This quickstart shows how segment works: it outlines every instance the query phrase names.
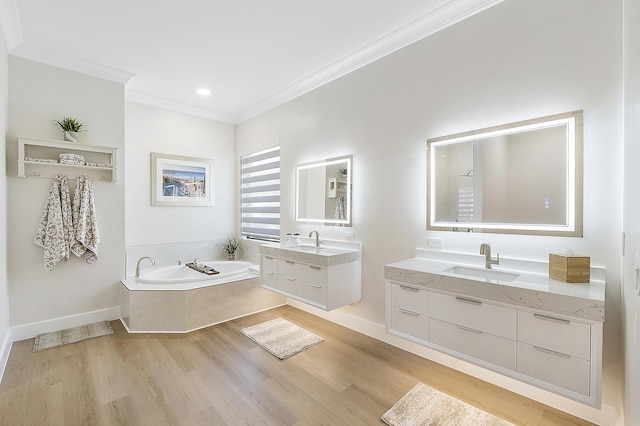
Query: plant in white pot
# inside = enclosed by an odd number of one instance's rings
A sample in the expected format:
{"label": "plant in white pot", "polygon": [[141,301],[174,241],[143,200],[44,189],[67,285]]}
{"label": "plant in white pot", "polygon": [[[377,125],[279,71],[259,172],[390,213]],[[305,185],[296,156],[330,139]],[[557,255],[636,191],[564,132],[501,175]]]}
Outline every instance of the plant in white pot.
{"label": "plant in white pot", "polygon": [[53,122],[59,125],[63,131],[65,141],[78,142],[76,138],[78,133],[86,130],[86,123],[74,117],[65,116],[58,119],[54,119]]}
{"label": "plant in white pot", "polygon": [[242,248],[242,239],[232,235],[229,235],[220,242],[220,246],[223,250],[227,256],[227,260],[235,260],[236,255],[237,251]]}

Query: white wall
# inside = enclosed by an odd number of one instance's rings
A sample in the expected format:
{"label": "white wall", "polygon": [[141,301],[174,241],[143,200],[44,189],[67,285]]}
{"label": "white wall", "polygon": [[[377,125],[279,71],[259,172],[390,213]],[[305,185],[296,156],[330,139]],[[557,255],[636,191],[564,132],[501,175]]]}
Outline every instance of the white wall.
{"label": "white wall", "polygon": [[[236,200],[238,190],[236,172],[239,161],[235,155],[235,126],[189,115],[132,102],[126,102],[126,138],[127,154],[125,167],[127,178],[126,186],[125,241],[127,248],[127,271],[134,269],[136,260],[143,255],[153,256],[158,263],[165,263],[180,259],[191,261],[194,256],[205,260],[212,249],[206,242],[214,242],[236,231]],[[214,159],[214,207],[150,206],[150,152]]]}
{"label": "white wall", "polygon": [[626,425],[640,424],[640,407],[638,400],[640,389],[640,304],[638,272],[633,268],[640,267],[640,169],[638,165],[640,161],[640,26],[640,5],[637,1],[625,0],[624,44],[625,76],[625,175],[624,179],[625,195],[624,220],[625,241],[623,301],[624,346],[625,414]]}
{"label": "white wall", "polygon": [[[7,134],[8,222],[8,274],[12,325],[16,339],[29,337],[34,332],[51,331],[89,318],[114,317],[119,305],[118,285],[122,275],[124,258],[124,85],[13,57],[9,57],[9,122]],[[98,262],[90,265],[74,255],[68,262],[59,264],[50,272],[45,271],[43,265],[43,250],[33,242],[52,179],[17,178],[17,135],[62,140],[61,131],[50,120],[63,115],[73,115],[86,122],[91,133],[80,133],[80,143],[119,147],[119,183],[94,182],[96,210],[101,239]],[[70,181],[71,192],[75,187],[75,181]]]}
{"label": "white wall", "polygon": [[[621,2],[569,0],[563,2],[514,0],[505,2],[238,126],[236,147],[241,155],[282,142],[282,233],[318,229],[322,238],[343,238],[345,229],[296,223],[294,219],[294,165],[340,155],[354,154],[353,190],[355,239],[363,242],[362,301],[328,315],[348,314],[375,324],[384,324],[385,281],[383,265],[413,256],[416,247],[426,247],[428,237],[443,237],[445,250],[478,253],[481,242],[490,242],[501,256],[547,261],[549,253],[569,248],[591,257],[592,264],[606,267],[608,279],[604,343],[605,377],[604,404],[617,405],[619,401],[620,281],[622,181],[621,84]],[[584,238],[569,238],[435,232],[426,232],[425,141],[429,138],[579,109],[585,109]]]}
{"label": "white wall", "polygon": [[[5,170],[6,166],[5,155],[5,149],[0,149],[0,380],[1,380],[11,346],[11,340],[9,298],[9,293],[7,277],[7,223],[6,219],[7,211],[7,183]],[[4,38],[0,30],[0,135],[6,135],[8,116],[8,55]]]}

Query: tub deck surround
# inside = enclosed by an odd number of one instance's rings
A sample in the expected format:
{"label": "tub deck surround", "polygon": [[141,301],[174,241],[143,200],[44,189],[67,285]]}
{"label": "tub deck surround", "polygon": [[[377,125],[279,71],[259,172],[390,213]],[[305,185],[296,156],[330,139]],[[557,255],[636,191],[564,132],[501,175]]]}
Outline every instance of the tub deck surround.
{"label": "tub deck surround", "polygon": [[476,268],[484,268],[484,256],[418,250],[415,258],[392,263],[385,266],[385,278],[431,289],[466,295],[488,300],[594,321],[603,322],[605,313],[605,273],[602,268],[592,267],[590,284],[573,284],[554,280],[548,277],[548,264],[543,262],[516,260],[501,257],[499,266],[493,266],[496,271],[516,272],[519,276],[511,282],[485,279],[446,272],[454,266],[461,265]]}

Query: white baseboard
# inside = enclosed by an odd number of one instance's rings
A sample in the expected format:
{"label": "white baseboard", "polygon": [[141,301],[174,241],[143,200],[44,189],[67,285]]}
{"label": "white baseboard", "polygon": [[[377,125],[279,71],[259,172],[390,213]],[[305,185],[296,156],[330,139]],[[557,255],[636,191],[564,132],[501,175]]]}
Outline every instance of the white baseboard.
{"label": "white baseboard", "polygon": [[0,347],[0,383],[2,380],[3,376],[8,360],[12,346],[13,340],[13,333],[12,329],[9,329],[1,346]]}
{"label": "white baseboard", "polygon": [[21,325],[13,327],[13,341],[18,341],[35,337],[39,334],[62,330],[101,321],[111,321],[119,318],[121,310],[120,306],[91,312],[90,312],[38,322]]}
{"label": "white baseboard", "polygon": [[288,298],[287,303],[292,306],[386,343],[464,373],[509,390],[544,404],[599,425],[616,425],[616,415],[614,407],[603,404],[600,410],[505,376],[407,340],[387,332],[385,326],[348,313],[348,307],[327,312],[298,301]]}

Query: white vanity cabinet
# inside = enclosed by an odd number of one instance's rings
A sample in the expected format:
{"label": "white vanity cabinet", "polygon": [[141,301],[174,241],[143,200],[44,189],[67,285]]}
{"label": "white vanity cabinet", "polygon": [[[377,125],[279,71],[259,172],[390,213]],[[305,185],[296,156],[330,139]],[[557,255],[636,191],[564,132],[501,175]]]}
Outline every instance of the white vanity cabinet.
{"label": "white vanity cabinet", "polygon": [[[450,273],[451,266],[441,261],[429,262],[416,258],[385,266],[385,277],[387,281],[386,326],[388,332],[441,352],[524,382],[598,408],[601,402],[602,354],[602,334],[604,315],[604,282],[594,281],[588,286],[558,282],[543,275],[529,276],[523,272],[518,276],[524,283],[521,287],[517,281],[505,285],[494,279],[476,280]],[[536,290],[530,290],[531,283],[535,281]]]}
{"label": "white vanity cabinet", "polygon": [[351,250],[326,249],[321,255],[305,250],[293,248],[284,248],[278,245],[260,246],[261,258],[261,286],[267,289],[327,311],[359,301],[361,297],[361,267],[360,252]]}

